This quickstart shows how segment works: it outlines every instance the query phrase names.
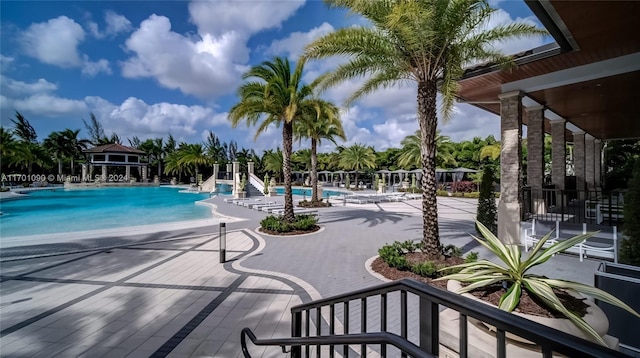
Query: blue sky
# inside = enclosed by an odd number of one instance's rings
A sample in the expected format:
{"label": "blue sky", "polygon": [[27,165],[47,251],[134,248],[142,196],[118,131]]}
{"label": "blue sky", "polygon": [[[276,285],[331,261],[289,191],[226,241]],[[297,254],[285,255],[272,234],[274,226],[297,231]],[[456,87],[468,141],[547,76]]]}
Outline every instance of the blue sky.
{"label": "blue sky", "polygon": [[[279,146],[280,130],[273,127],[254,141],[255,129],[242,125],[232,130],[227,119],[227,111],[236,102],[235,91],[242,82],[241,75],[251,66],[276,56],[286,56],[294,61],[306,43],[337,28],[365,24],[361,19],[336,9],[328,9],[322,1],[289,0],[281,1],[40,1],[3,1],[0,10],[0,116],[2,127],[13,127],[10,121],[17,109],[29,120],[42,140],[51,132],[66,129],[81,129],[82,136],[86,134],[82,121],[94,112],[109,135],[114,131],[128,144],[126,139],[137,135],[140,139],[165,137],[170,133],[180,140],[193,143],[202,142],[211,130],[224,141],[236,140],[241,147],[262,150]],[[415,110],[415,87],[409,85],[379,91],[344,109],[342,117],[348,140],[339,144],[367,143],[379,150],[399,146],[401,139],[417,130]],[[457,105],[455,117],[439,127],[443,133],[458,141],[492,134],[499,138],[498,117],[467,105]],[[502,1],[494,0],[493,4],[499,8],[489,25],[517,20],[537,22],[522,0]],[[340,105],[363,81],[354,80],[325,92],[324,97]],[[308,63],[305,78],[310,80],[340,63],[338,58]],[[508,54],[538,46],[549,39],[523,39],[499,45]],[[332,145],[325,144],[324,150],[332,150]]]}

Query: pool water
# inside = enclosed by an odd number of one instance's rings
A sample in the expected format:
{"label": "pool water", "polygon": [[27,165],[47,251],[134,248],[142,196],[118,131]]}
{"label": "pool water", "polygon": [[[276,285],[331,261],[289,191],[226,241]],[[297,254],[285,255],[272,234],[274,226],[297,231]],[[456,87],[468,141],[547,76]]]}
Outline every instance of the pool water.
{"label": "pool water", "polygon": [[0,238],[8,237],[116,228],[210,218],[212,214],[209,206],[195,205],[195,201],[209,198],[209,194],[189,193],[180,193],[180,188],[154,187],[144,187],[132,188],[121,188],[62,189],[34,191],[30,192],[23,198],[0,202]]}
{"label": "pool water", "polygon": [[[311,197],[312,193],[312,189],[308,188],[292,188],[292,193],[293,195],[297,195]],[[323,190],[322,197],[323,198],[327,198],[330,196],[335,196],[347,194],[344,192],[339,191]],[[281,195],[284,194],[284,188],[282,187],[277,187],[276,189],[276,193]]]}

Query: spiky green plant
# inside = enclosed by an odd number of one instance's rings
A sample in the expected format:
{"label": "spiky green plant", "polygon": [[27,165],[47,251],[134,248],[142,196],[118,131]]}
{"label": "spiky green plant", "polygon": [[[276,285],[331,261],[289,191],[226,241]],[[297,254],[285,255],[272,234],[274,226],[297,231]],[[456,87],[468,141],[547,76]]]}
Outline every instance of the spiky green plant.
{"label": "spiky green plant", "polygon": [[516,245],[508,245],[503,243],[480,222],[475,222],[486,242],[474,236],[475,240],[492,252],[504,265],[485,260],[452,266],[444,269],[461,269],[458,273],[445,276],[437,280],[455,280],[469,284],[456,292],[465,293],[480,288],[503,282],[507,283],[509,287],[506,293],[502,295],[498,305],[500,309],[511,312],[519,305],[522,290],[542,301],[548,308],[561,314],[602,345],[606,345],[604,341],[593,328],[575,313],[568,310],[554,293],[554,289],[564,290],[570,293],[577,292],[588,295],[602,301],[622,308],[639,317],[640,315],[622,301],[606,292],[591,286],[566,280],[552,279],[526,272],[535,266],[543,264],[556,254],[562,252],[594,235],[595,233],[582,234],[556,243],[543,250],[544,243],[551,237],[551,233],[544,236],[533,249],[530,255],[526,260],[522,261],[520,248]]}

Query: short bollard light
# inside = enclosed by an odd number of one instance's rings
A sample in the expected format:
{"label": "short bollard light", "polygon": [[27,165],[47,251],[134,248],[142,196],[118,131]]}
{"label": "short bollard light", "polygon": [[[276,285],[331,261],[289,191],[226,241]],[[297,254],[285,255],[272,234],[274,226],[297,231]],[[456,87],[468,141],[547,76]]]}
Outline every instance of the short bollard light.
{"label": "short bollard light", "polygon": [[220,263],[225,263],[226,259],[226,222],[225,224],[224,222],[219,224],[219,236],[220,246],[219,255]]}

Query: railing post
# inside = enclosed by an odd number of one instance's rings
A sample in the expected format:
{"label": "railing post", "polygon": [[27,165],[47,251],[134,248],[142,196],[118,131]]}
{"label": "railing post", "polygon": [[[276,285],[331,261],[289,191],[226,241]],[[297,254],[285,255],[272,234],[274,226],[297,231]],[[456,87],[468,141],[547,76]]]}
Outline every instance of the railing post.
{"label": "railing post", "polygon": [[435,356],[439,356],[439,308],[437,303],[432,302],[428,299],[424,297],[420,297],[419,305],[420,317],[420,348],[424,351]]}
{"label": "railing post", "polygon": [[[292,337],[302,337],[302,313],[303,312],[299,311],[292,314],[292,328],[291,333]],[[291,358],[300,358],[302,355],[302,348],[299,344],[298,346],[291,346]]]}
{"label": "railing post", "polygon": [[226,223],[223,222],[219,224],[219,262],[221,263],[225,263],[226,261]]}

